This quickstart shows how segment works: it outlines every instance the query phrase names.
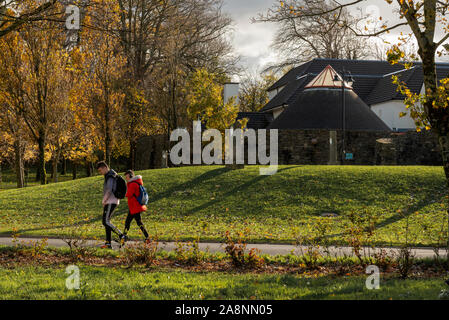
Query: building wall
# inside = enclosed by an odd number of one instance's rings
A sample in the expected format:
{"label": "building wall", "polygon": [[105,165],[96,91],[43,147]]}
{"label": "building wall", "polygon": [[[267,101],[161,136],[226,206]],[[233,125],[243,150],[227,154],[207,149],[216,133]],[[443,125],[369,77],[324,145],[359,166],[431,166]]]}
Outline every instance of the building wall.
{"label": "building wall", "polygon": [[[346,132],[345,138],[346,152],[353,154],[354,159],[343,161],[347,164],[360,165],[441,165],[441,156],[439,150],[437,139],[429,132],[418,133],[414,131],[402,133],[376,132]],[[329,163],[329,144],[330,132],[326,130],[279,130],[279,160],[280,164],[304,164],[325,165]],[[338,160],[341,161],[342,147],[342,131],[337,131],[337,138]]]}
{"label": "building wall", "polygon": [[239,83],[226,83],[224,84],[223,93],[223,100],[225,104],[228,103],[229,99],[234,98],[235,98],[235,103],[238,104],[239,102]]}
{"label": "building wall", "polygon": [[404,117],[399,117],[399,113],[407,111],[406,110],[403,100],[392,100],[387,102],[373,105],[371,106],[371,110],[389,126],[393,131],[400,130],[406,130],[415,129],[415,125],[413,119],[408,115]]}
{"label": "building wall", "polygon": [[284,108],[277,108],[272,110],[273,118],[274,119],[275,119],[281,115],[284,110]]}

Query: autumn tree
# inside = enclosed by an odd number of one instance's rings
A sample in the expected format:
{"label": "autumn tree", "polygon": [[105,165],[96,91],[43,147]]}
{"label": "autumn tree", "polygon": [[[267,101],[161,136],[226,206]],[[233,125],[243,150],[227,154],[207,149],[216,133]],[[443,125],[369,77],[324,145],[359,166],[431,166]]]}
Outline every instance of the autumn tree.
{"label": "autumn tree", "polygon": [[115,141],[115,136],[114,132],[118,131],[118,120],[123,104],[123,93],[121,81],[127,71],[126,66],[126,58],[120,45],[120,39],[113,34],[119,27],[119,8],[116,0],[94,0],[87,11],[83,23],[89,27],[84,27],[80,35],[81,39],[79,46],[82,50],[77,69],[82,70],[82,75],[77,75],[77,92],[83,96],[79,98],[79,104],[91,109],[93,118],[88,121],[94,121],[100,141],[100,148],[104,154],[104,159],[110,164],[112,151]]}
{"label": "autumn tree", "polygon": [[[278,28],[272,46],[280,54],[281,62],[267,68],[278,71],[284,68],[297,65],[315,58],[348,59],[362,59],[372,55],[368,41],[355,35],[351,30],[358,29],[361,21],[367,18],[363,15],[357,16],[349,12],[344,6],[338,12],[332,10],[334,1],[324,0],[290,0],[277,2],[265,15],[261,14],[252,21],[277,24]],[[342,19],[346,23],[341,23]]]}
{"label": "autumn tree", "polygon": [[226,38],[232,20],[221,12],[222,0],[210,0],[206,1],[188,0],[179,3],[175,11],[167,22],[170,30],[165,36],[165,40],[162,49],[162,61],[157,65],[154,75],[149,77],[150,89],[149,100],[159,105],[159,116],[164,122],[167,134],[181,126],[188,126],[190,119],[186,107],[188,103],[185,87],[190,76],[199,69],[204,69],[213,74],[217,80],[223,82],[228,79],[228,75],[237,71],[236,65],[237,59],[232,54],[232,46]]}
{"label": "autumn tree", "polygon": [[[21,42],[23,42],[22,64],[21,70],[24,86],[23,88],[25,97],[21,114],[30,134],[38,145],[38,152],[39,156],[38,167],[38,172],[39,178],[42,184],[47,183],[47,178],[45,166],[46,160],[46,151],[50,126],[59,120],[54,111],[61,104],[61,100],[67,99],[67,95],[63,94],[66,87],[64,74],[65,66],[64,52],[62,49],[63,39],[59,23],[51,21],[42,21],[38,23],[25,24],[17,31]],[[32,7],[36,4],[36,0],[28,0],[21,3],[25,8]],[[59,7],[55,7],[53,12],[58,12]]]}
{"label": "autumn tree", "polygon": [[[174,9],[178,1],[158,0],[117,0],[118,5],[119,25],[116,35],[120,40],[122,51],[126,59],[126,66],[127,72],[123,78],[124,84],[132,84],[135,88],[134,92],[143,92],[146,86],[146,77],[152,70],[160,57],[160,51],[161,45],[164,40],[164,35],[167,30],[165,24],[169,16]],[[137,145],[135,140],[146,134],[138,132],[136,137],[136,131],[131,130],[129,136],[125,138],[129,141],[129,167],[134,169],[135,163],[135,156]],[[136,105],[132,95],[133,90],[125,90],[126,95],[124,99],[123,111],[129,116],[133,115],[138,116],[134,109]],[[148,107],[147,103],[144,107]],[[135,121],[139,121],[138,117]]]}
{"label": "autumn tree", "polygon": [[27,3],[23,6],[24,1],[12,0],[0,0],[0,37],[1,37],[13,31],[18,29],[25,24],[37,21],[42,21],[47,19],[51,19],[55,17],[55,13],[53,10],[59,0],[52,0],[36,2],[32,3],[31,5]]}
{"label": "autumn tree", "polygon": [[234,124],[238,112],[238,108],[235,102],[235,99],[231,99],[226,103],[224,102],[222,93],[223,91],[223,85],[217,82],[216,76],[203,69],[198,69],[190,78],[186,89],[188,93],[188,113],[191,120],[200,120],[209,128],[217,129],[223,132]]}
{"label": "autumn tree", "polygon": [[21,114],[24,104],[25,94],[23,78],[21,70],[23,48],[23,44],[16,33],[12,32],[0,38],[0,127],[3,132],[3,158],[8,159],[15,164],[13,166],[16,174],[17,188],[24,187],[25,182],[24,171],[24,156],[26,144],[28,139],[26,139],[27,133],[23,125],[23,120]]}

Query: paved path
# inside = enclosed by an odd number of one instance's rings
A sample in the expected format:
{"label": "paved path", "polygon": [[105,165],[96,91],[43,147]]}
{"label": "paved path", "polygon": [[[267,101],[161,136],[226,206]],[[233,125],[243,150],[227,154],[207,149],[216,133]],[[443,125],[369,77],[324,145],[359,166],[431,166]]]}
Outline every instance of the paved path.
{"label": "paved path", "polygon": [[[296,255],[306,251],[306,247],[297,247],[292,245],[272,244],[248,244],[247,249],[255,248],[260,250],[261,254],[274,255],[287,255],[293,251]],[[219,243],[200,243],[199,246],[200,250],[204,251],[208,251],[212,253],[219,252],[224,252],[224,245]],[[352,249],[349,247],[330,247],[329,250],[331,256],[348,256],[353,255]],[[412,251],[415,256],[421,258],[431,258],[435,256],[435,252],[430,248],[414,248]],[[68,247],[67,243],[60,239],[48,239],[48,246],[53,247]],[[176,247],[176,243],[172,242],[160,242],[159,248],[166,251],[173,251]],[[12,238],[8,237],[0,237],[0,245],[14,245]],[[33,241],[39,240],[35,238],[19,238],[18,241],[23,244],[27,245],[31,245]],[[85,245],[90,246],[99,246],[104,242],[92,240],[87,240]],[[385,249],[390,254],[397,254],[399,250],[396,248],[376,248],[376,250]],[[440,250],[440,256],[446,256],[446,251],[444,250]],[[118,243],[113,243],[113,248],[118,249]],[[364,249],[367,254],[369,250],[373,249]],[[133,244],[133,241],[128,242]]]}

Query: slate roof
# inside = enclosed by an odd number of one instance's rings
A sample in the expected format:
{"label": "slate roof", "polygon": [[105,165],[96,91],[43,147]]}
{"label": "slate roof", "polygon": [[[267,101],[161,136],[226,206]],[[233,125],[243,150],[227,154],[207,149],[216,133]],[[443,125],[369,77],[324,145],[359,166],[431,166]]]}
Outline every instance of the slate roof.
{"label": "slate roof", "polygon": [[273,119],[272,115],[268,113],[254,112],[239,112],[236,121],[240,120],[244,118],[248,118],[247,128],[256,130],[258,129],[262,129],[266,128]]}
{"label": "slate roof", "polygon": [[[267,129],[316,129],[339,130],[343,128],[342,114],[341,93],[341,89],[315,88],[304,90],[292,104],[277,118],[269,125]],[[353,90],[345,90],[346,99],[345,106],[346,122],[345,128],[349,131],[379,131],[386,132],[391,131],[387,125],[371,110],[369,106],[362,101]]]}
{"label": "slate roof", "polygon": [[[392,75],[390,74],[380,79],[370,94],[365,100],[366,103],[370,105],[376,104],[392,100],[402,100],[406,98],[399,92],[397,92],[397,86],[392,83]],[[408,70],[403,70],[394,74],[398,76],[401,81],[405,82],[408,88],[414,93],[420,93],[423,85],[423,75],[422,66],[419,64]],[[448,76],[449,74],[449,65],[443,64],[438,64],[437,69],[437,77],[438,81]]]}
{"label": "slate roof", "polygon": [[[306,75],[308,79],[315,77],[328,65],[332,67],[338,72],[344,68],[351,73],[355,81],[353,88],[356,94],[366,103],[370,105],[396,99],[403,99],[402,95],[396,92],[396,86],[391,83],[391,73],[399,73],[409,87],[414,92],[420,92],[422,85],[422,72],[421,63],[416,63],[412,70],[404,70],[404,66],[400,64],[392,65],[385,61],[367,60],[348,60],[326,59],[315,59],[291,70],[268,89],[270,91],[285,85],[287,86],[265,106],[261,111],[265,112],[284,104],[291,103],[291,98],[298,95],[304,89],[304,85],[297,83],[297,86],[293,85],[297,78]],[[437,63],[437,72],[439,80],[449,75],[449,63]]]}
{"label": "slate roof", "polygon": [[297,79],[295,79],[286,85],[284,89],[282,90],[265,105],[260,111],[262,112],[267,111],[272,109],[283,105],[287,105],[293,101],[297,97],[297,93],[301,92],[306,85],[313,79],[313,75],[306,75]]}
{"label": "slate roof", "polygon": [[387,61],[367,60],[356,60],[334,59],[314,59],[302,65],[292,69],[287,73],[267,90],[270,91],[280,87],[292,81],[296,76],[305,74],[306,73],[310,73],[319,74],[327,65],[331,65],[338,73],[343,68],[351,72],[353,76],[360,75],[364,76],[381,77],[386,74],[401,70],[404,67],[400,65],[390,65]]}

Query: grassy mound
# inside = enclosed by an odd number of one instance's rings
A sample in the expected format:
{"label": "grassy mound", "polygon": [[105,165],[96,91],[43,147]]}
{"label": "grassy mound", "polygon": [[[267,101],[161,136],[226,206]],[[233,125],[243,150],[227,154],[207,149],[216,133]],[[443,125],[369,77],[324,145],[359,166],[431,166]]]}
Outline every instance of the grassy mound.
{"label": "grassy mound", "polygon": [[[188,240],[200,236],[202,241],[221,241],[226,230],[242,231],[252,242],[292,242],[299,233],[324,238],[332,242],[344,242],[349,229],[354,227],[354,219],[362,218],[365,224],[377,228],[372,240],[378,244],[399,244],[405,241],[406,228],[409,227],[408,237],[415,245],[428,245],[435,242],[446,221],[445,206],[445,182],[442,168],[436,167],[281,166],[275,176],[260,176],[257,166],[248,166],[244,169],[232,171],[220,166],[152,170],[140,172],[150,195],[149,211],[142,217],[148,230],[162,240]],[[0,233],[7,236],[14,230],[18,230],[20,234],[54,236],[59,236],[78,233],[92,237],[103,237],[104,232],[101,223],[101,209],[102,176],[22,189],[0,191]],[[122,229],[127,212],[127,202],[123,201],[112,221]],[[337,218],[321,218],[321,213],[337,213]],[[131,236],[140,237],[137,226],[133,224]]]}

